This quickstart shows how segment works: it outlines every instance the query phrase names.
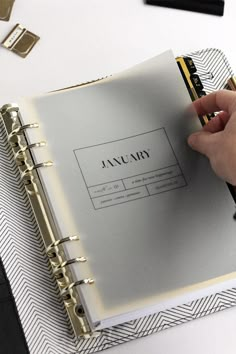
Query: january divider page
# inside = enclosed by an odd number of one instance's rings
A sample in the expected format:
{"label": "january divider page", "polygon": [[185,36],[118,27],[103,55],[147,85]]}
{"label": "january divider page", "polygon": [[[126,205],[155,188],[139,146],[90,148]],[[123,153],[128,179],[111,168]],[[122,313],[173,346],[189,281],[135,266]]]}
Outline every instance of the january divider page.
{"label": "january divider page", "polygon": [[122,73],[93,84],[22,100],[20,104],[24,124],[34,121],[39,122],[39,128],[27,131],[29,142],[47,141],[47,147],[32,150],[36,163],[53,160],[53,167],[39,169],[40,178],[59,230],[62,237],[79,234],[80,242],[66,244],[67,258],[86,256],[88,262],[71,265],[75,279],[94,278],[94,284],[81,286],[80,291],[91,322],[100,324],[100,328],[134,318],[188,301],[200,296],[229,287],[235,278],[236,255],[235,222],[232,217],[234,210],[233,200],[224,182],[214,175],[207,159],[189,148],[186,141],[189,134],[201,128],[198,118],[189,108],[191,101],[172,53],[168,51]]}

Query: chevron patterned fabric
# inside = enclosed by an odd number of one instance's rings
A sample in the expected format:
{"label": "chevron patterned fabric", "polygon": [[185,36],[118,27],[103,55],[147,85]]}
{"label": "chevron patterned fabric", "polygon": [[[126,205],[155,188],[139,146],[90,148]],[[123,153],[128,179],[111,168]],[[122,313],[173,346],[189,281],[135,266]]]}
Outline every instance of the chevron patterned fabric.
{"label": "chevron patterned fabric", "polygon": [[[44,249],[44,245],[26,193],[23,185],[20,180],[19,171],[14,161],[12,152],[7,140],[2,121],[0,120],[0,234],[0,254],[12,289],[22,326],[30,352],[34,354],[73,354],[77,353],[86,354],[103,350],[130,340],[151,334],[230,307],[236,305],[236,288],[226,291],[159,313],[104,330],[100,337],[87,340],[75,338],[54,278]],[[216,49],[209,49],[190,54],[194,61],[207,93],[217,89],[223,88],[228,77],[232,76],[232,72],[223,53]]]}

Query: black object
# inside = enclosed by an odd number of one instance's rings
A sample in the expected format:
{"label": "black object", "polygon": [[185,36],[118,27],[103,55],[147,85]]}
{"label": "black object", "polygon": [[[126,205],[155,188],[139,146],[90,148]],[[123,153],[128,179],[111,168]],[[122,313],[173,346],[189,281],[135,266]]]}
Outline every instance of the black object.
{"label": "black object", "polygon": [[0,257],[0,353],[7,354],[30,354],[27,346],[21,326],[17,311],[12,293],[11,292],[10,285],[7,278]]}
{"label": "black object", "polygon": [[156,5],[173,8],[179,9],[190,10],[188,11],[200,12],[222,16],[223,16],[224,12],[224,0],[146,0],[146,3],[152,5]]}
{"label": "black object", "polygon": [[203,91],[199,91],[198,94],[199,98],[204,97],[202,96],[206,96],[206,92],[202,90]]}
{"label": "black object", "polygon": [[194,74],[197,70],[195,65],[192,59],[193,58],[187,57],[185,57],[183,58],[186,65],[190,73],[190,74]]}
{"label": "black object", "polygon": [[192,83],[194,87],[197,92],[198,94],[198,92],[203,90],[203,86],[199,77],[197,74],[192,74],[190,77]]}

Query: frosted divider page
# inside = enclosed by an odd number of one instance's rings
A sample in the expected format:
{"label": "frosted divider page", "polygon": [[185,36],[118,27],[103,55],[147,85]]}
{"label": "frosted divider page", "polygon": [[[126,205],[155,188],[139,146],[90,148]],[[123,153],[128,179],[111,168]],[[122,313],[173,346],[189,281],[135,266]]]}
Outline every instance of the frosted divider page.
{"label": "frosted divider page", "polygon": [[[194,152],[187,145],[186,140],[189,133],[201,128],[196,115],[190,117],[187,108],[191,102],[186,88],[172,53],[168,51],[127,71],[89,86],[49,94],[20,102],[24,123],[38,121],[41,128],[28,131],[30,143],[44,139],[48,143],[47,147],[34,150],[35,160],[39,162],[52,159],[54,167],[41,169],[40,174],[62,237],[79,233],[81,242],[67,244],[67,252],[70,258],[83,255],[89,259],[86,263],[73,265],[73,271],[76,279],[91,277],[95,279],[95,285],[81,287],[92,321],[98,322],[129,312],[128,319],[159,309],[162,302],[167,306],[176,305],[177,290],[189,287],[186,297],[181,295],[177,302],[190,300],[196,297],[195,289],[200,283],[229,274],[234,277],[236,251],[235,226],[232,216],[234,210],[233,201],[225,184],[216,177],[211,170],[207,159]],[[228,287],[223,276],[217,289]],[[112,319],[109,324],[122,321],[121,317]],[[207,288],[211,283],[205,283],[200,287]],[[203,291],[206,295],[214,289]],[[106,326],[106,320],[101,326]]]}

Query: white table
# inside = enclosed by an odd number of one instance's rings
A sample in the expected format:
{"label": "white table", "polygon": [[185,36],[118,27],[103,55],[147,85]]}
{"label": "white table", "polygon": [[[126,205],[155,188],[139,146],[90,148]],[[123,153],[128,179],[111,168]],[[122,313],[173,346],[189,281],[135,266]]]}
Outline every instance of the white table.
{"label": "white table", "polygon": [[[27,58],[23,59],[0,47],[0,104],[10,101],[16,101],[19,96],[32,95],[75,84],[111,74],[117,72],[153,56],[171,47],[176,55],[188,53],[201,48],[214,47],[222,49],[228,58],[232,68],[236,71],[235,24],[236,2],[232,0],[226,0],[225,14],[223,18],[215,16],[145,5],[143,0],[20,0],[16,0],[11,17],[9,22],[0,22],[0,41],[16,23],[21,23],[42,38]],[[236,307],[222,312],[122,345],[106,351],[107,354],[127,353],[194,354],[235,354],[236,334]]]}

